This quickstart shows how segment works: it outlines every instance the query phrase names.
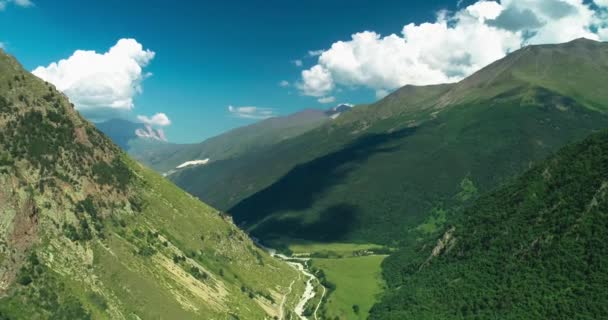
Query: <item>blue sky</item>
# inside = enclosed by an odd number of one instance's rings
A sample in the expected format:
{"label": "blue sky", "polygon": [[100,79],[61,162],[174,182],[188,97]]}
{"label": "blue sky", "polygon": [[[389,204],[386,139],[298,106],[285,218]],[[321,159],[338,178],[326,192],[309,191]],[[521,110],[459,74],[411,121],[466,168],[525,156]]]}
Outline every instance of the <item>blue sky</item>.
{"label": "blue sky", "polygon": [[[366,0],[314,0],[300,1],[278,0],[250,1],[129,1],[33,0],[31,7],[28,0],[0,0],[0,43],[30,70],[70,57],[77,50],[93,50],[100,54],[106,52],[121,39],[130,38],[155,53],[144,68],[138,81],[142,91],[132,93],[134,108],[121,116],[134,119],[138,115],[166,114],[171,121],[164,129],[171,142],[196,142],[235,127],[256,121],[247,115],[287,114],[306,108],[328,108],[340,103],[369,103],[403,84],[424,84],[458,80],[526,42],[557,42],[580,36],[603,38],[604,19],[598,24],[601,0],[578,5],[577,0],[568,0],[579,16],[566,9],[557,14],[544,12],[540,5],[533,11],[546,29],[528,21],[528,28],[537,28],[538,37],[523,39],[508,20],[507,11],[524,12],[506,0],[496,3],[500,8],[480,4],[460,17],[457,13],[476,1],[440,1]],[[596,16],[577,29],[566,19],[586,17],[587,10]],[[567,24],[567,39],[562,39],[548,31]],[[482,41],[489,25],[498,36]],[[453,56],[427,54],[424,50],[446,51]],[[411,22],[406,45],[402,29]],[[252,109],[238,109],[253,106],[267,113],[247,113]],[[308,54],[316,49],[326,53],[321,56]],[[350,35],[363,31],[373,31],[354,38]],[[474,51],[476,45],[484,45],[484,52]],[[347,45],[331,46],[342,39]],[[473,25],[478,31],[469,36],[470,29]],[[530,15],[521,14],[517,19],[523,20]],[[290,86],[279,86],[282,81],[288,82]],[[414,47],[416,37],[420,44]],[[437,14],[446,9],[451,12]],[[394,38],[384,37],[396,33]],[[415,61],[404,65],[402,61]],[[431,27],[443,25],[444,29]]]}
{"label": "blue sky", "polygon": [[[300,58],[305,66],[315,63],[313,59],[305,57],[308,51],[326,48],[334,41],[349,37],[352,32],[367,29],[389,32],[400,29],[405,21],[430,19],[443,4],[439,1],[387,1],[380,5],[375,1],[178,1],[123,1],[37,0],[31,8],[7,7],[0,15],[0,39],[10,53],[14,55],[30,70],[70,56],[77,48],[105,52],[121,38],[132,38],[157,54],[146,69],[154,75],[143,81],[143,92],[135,98],[135,112],[145,114],[164,112],[171,118],[172,125],[165,129],[170,140],[181,142],[192,142],[256,120],[235,117],[227,111],[229,105],[275,108],[278,114],[285,114],[309,107],[331,107],[318,103],[314,98],[302,96],[293,88],[283,88],[278,85],[283,80],[296,82],[301,69],[292,62]],[[336,102],[360,103],[375,100],[372,90],[357,90],[338,95]]]}

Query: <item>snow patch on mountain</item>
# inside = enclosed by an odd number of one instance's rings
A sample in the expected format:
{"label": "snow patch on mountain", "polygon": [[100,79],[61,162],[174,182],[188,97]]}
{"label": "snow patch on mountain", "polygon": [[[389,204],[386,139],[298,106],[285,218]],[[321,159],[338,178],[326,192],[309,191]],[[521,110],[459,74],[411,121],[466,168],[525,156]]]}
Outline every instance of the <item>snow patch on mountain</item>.
{"label": "snow patch on mountain", "polygon": [[207,158],[202,160],[197,160],[187,161],[177,166],[176,169],[180,169],[192,166],[202,165],[207,164],[210,160],[211,159]]}

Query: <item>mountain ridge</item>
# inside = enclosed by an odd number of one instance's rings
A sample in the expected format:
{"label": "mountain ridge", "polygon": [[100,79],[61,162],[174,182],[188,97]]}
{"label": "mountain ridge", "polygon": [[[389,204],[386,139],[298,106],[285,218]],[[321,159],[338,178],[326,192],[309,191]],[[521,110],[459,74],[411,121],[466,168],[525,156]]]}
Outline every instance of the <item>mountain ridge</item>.
{"label": "mountain ridge", "polygon": [[[188,169],[170,177],[181,187],[200,198],[230,213],[238,223],[258,237],[321,240],[332,232],[328,221],[322,216],[336,208],[345,209],[344,214],[353,218],[340,239],[344,241],[372,241],[387,243],[404,235],[415,238],[416,228],[432,212],[465,205],[474,195],[462,201],[456,196],[471,186],[479,192],[493,188],[559,148],[606,126],[608,100],[590,84],[607,76],[600,71],[608,62],[607,43],[580,41],[574,43],[550,46],[526,47],[487,67],[460,83],[473,88],[463,103],[443,105],[444,101],[459,101],[459,84],[419,87],[407,86],[372,105],[361,105],[332,122],[299,136],[258,152],[196,168]],[[552,55],[554,59],[542,59],[550,76],[562,69],[570,78],[550,79],[538,76],[533,66],[538,59],[529,58],[529,54]],[[349,146],[358,145],[367,150],[366,144],[379,142],[378,150],[362,162],[349,160]],[[484,87],[476,88],[480,80],[493,76],[497,67],[512,60],[518,61],[492,85],[491,91]],[[314,225],[322,233],[287,233],[279,230],[312,230]],[[579,99],[589,91],[597,103],[590,104],[588,99]],[[430,181],[423,172],[437,172],[438,176]],[[414,134],[403,136],[392,134],[414,129]],[[570,81],[571,77],[590,79],[585,81]],[[512,80],[512,72],[525,80]],[[311,200],[305,203],[291,196]],[[606,60],[596,61],[589,57],[600,57]],[[489,146],[486,150],[479,149],[480,145]],[[313,183],[311,179],[328,183]]]}
{"label": "mountain ridge", "polygon": [[311,109],[305,109],[289,115],[268,118],[243,127],[236,128],[198,143],[186,144],[176,144],[172,143],[164,144],[152,143],[133,138],[123,148],[136,159],[162,173],[171,173],[175,171],[177,166],[186,162],[209,159],[210,162],[229,159],[254,150],[258,148],[265,148],[300,135],[317,127],[339,116],[346,111],[349,111],[351,107],[346,105],[340,105],[329,110]]}

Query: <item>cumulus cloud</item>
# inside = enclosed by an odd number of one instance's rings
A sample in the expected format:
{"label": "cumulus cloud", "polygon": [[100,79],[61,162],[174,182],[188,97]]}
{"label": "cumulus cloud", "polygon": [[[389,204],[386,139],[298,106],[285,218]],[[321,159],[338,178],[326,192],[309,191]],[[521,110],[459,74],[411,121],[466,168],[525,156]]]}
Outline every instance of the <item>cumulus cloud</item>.
{"label": "cumulus cloud", "polygon": [[162,127],[167,126],[171,124],[171,122],[167,115],[164,113],[157,113],[150,117],[142,115],[138,115],[137,118],[139,121],[143,123],[151,126],[155,126]]}
{"label": "cumulus cloud", "polygon": [[228,106],[228,110],[232,115],[240,118],[253,119],[264,119],[269,118],[275,116],[274,110],[271,108],[263,108],[252,106],[244,106],[240,107]]}
{"label": "cumulus cloud", "polygon": [[279,86],[282,87],[289,87],[290,85],[291,84],[287,81],[285,80],[281,80],[283,81],[279,82]]}
{"label": "cumulus cloud", "polygon": [[303,65],[303,61],[299,59],[294,60],[292,61],[295,66],[300,67]]}
{"label": "cumulus cloud", "polygon": [[[349,40],[334,42],[330,48],[321,52],[312,50],[309,55],[318,55],[317,64],[301,73],[301,81],[297,86],[302,94],[319,98],[327,96],[338,87],[365,87],[374,90],[379,98],[384,96],[390,91],[407,84],[424,85],[458,81],[494,61],[527,44],[560,43],[583,37],[596,40],[608,39],[608,14],[605,9],[600,9],[583,0],[507,0],[491,1],[481,0],[454,12],[440,11],[434,21],[417,24],[412,23],[405,25],[399,34],[381,35],[373,31],[364,31],[353,34]],[[597,6],[608,7],[608,0],[594,0]]]}
{"label": "cumulus cloud", "polygon": [[142,82],[149,74],[143,70],[155,56],[154,52],[146,49],[134,39],[121,39],[105,53],[98,53],[94,51],[77,50],[69,58],[54,62],[46,67],[40,66],[33,70],[33,74],[53,84],[70,98],[78,110],[89,117],[110,116],[114,114],[129,111],[134,107],[134,97],[142,91]]}
{"label": "cumulus cloud", "polygon": [[336,100],[334,96],[329,96],[325,97],[322,97],[316,100],[320,103],[325,104],[335,102],[335,100]]}
{"label": "cumulus cloud", "polygon": [[310,69],[302,71],[302,82],[297,84],[298,89],[305,95],[316,97],[322,97],[331,91],[335,88],[333,77],[329,70],[325,67],[321,65],[316,65]]}

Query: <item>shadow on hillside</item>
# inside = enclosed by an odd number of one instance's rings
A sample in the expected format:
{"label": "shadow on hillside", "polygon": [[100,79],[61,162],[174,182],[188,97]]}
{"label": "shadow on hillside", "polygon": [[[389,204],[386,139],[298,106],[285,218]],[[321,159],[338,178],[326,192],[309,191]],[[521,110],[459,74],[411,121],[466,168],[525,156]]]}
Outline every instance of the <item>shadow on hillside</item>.
{"label": "shadow on hillside", "polygon": [[311,223],[306,223],[299,217],[288,217],[286,218],[274,217],[254,229],[252,233],[256,237],[266,239],[275,238],[311,239],[322,242],[331,242],[343,240],[344,236],[349,232],[356,222],[358,208],[349,204],[340,204],[331,206],[320,212],[317,220]]}
{"label": "shadow on hillside", "polygon": [[[356,140],[341,150],[331,153],[295,167],[275,183],[237,204],[232,209],[228,210],[238,224],[251,225],[279,212],[310,210],[315,200],[319,197],[328,189],[341,183],[347,175],[359,165],[374,154],[392,152],[395,148],[386,146],[387,143],[412,135],[417,128],[406,128],[391,133],[375,134],[364,136]],[[324,219],[325,216],[332,217],[333,213],[325,213],[315,225],[324,230],[328,228],[337,228],[337,223],[332,219]],[[292,228],[301,227],[298,221],[272,219],[278,224],[287,224]],[[355,214],[345,214],[346,211],[355,212],[356,208],[351,208],[342,207],[342,213],[346,216],[339,219],[351,218],[352,221]],[[333,232],[347,233],[349,230],[342,228]],[[270,226],[270,221],[264,224],[266,228],[275,229]],[[324,223],[328,225],[318,225]]]}

